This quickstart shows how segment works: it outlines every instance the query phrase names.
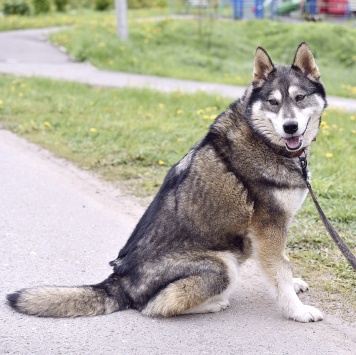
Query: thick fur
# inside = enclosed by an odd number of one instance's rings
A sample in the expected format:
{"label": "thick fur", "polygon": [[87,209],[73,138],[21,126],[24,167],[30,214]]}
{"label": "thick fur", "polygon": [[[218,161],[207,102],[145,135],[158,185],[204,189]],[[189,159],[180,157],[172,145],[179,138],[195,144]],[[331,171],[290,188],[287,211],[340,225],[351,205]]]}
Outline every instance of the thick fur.
{"label": "thick fur", "polygon": [[76,287],[42,287],[22,290],[8,296],[8,302],[16,310],[26,314],[49,317],[71,317],[104,314],[133,307],[148,316],[171,316],[190,313],[217,312],[229,307],[229,297],[235,289],[239,266],[252,255],[257,259],[285,316],[303,322],[322,320],[322,313],[314,307],[303,305],[295,293],[309,289],[303,280],[293,278],[285,249],[288,227],[307,194],[297,155],[308,149],[319,128],[321,114],[326,105],[325,94],[314,59],[307,45],[303,43],[298,47],[292,66],[274,66],[266,51],[259,47],[256,52],[253,79],[243,98],[236,101],[214,121],[205,137],[178,163],[170,169],[157,195],[142,217],[117,259],[111,263],[115,272],[99,285]]}

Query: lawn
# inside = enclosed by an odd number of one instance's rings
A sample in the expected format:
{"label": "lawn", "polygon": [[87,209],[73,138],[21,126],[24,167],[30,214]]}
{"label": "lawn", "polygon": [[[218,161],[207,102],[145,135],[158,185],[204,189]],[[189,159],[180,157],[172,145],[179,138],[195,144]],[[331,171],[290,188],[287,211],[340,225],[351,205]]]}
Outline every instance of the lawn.
{"label": "lawn", "polygon": [[201,81],[214,82],[246,86],[251,78],[253,58],[256,47],[260,45],[267,49],[276,64],[290,64],[299,43],[306,41],[310,46],[317,60],[327,91],[330,95],[356,98],[356,76],[352,74],[356,66],[356,27],[326,23],[302,23],[296,24],[268,21],[217,21],[213,22],[193,20],[172,19],[149,21],[130,21],[130,41],[124,42],[119,40],[116,34],[115,19],[113,15],[107,15],[99,21],[86,22],[63,32],[51,35],[53,43],[66,48],[70,54],[80,61],[89,61],[97,67],[113,70],[139,73]]}
{"label": "lawn", "polygon": [[[0,83],[0,121],[3,126],[75,163],[80,167],[95,172],[107,180],[118,182],[126,192],[151,197],[157,190],[169,166],[178,161],[194,144],[202,138],[215,116],[224,110],[229,103],[220,97],[203,94],[187,95],[179,92],[167,94],[144,90],[127,89],[123,90],[95,88],[72,83],[58,82],[42,79],[21,79],[2,75]],[[313,143],[313,153],[310,160],[310,169],[313,174],[313,187],[326,213],[355,253],[356,207],[355,185],[356,167],[356,114],[349,114],[345,112],[328,110],[323,117],[322,126],[317,142]],[[322,293],[325,300],[321,307],[340,309],[347,303],[356,312],[356,288],[355,273],[346,262],[324,229],[309,197],[291,230],[289,242],[289,253],[295,268],[314,288]]]}
{"label": "lawn", "polygon": [[23,28],[49,27],[63,25],[74,27],[52,35],[51,39],[54,44],[62,46],[79,61],[89,61],[97,67],[113,70],[220,83],[246,86],[249,82],[251,77],[253,58],[256,47],[260,45],[267,49],[276,64],[291,64],[297,45],[304,40],[309,44],[317,60],[328,95],[356,98],[356,76],[352,75],[356,66],[356,28],[353,22],[341,24],[321,23],[302,23],[296,24],[265,20],[259,21],[220,21],[171,19],[159,20],[154,16],[167,15],[168,11],[164,9],[129,10],[129,24],[130,40],[126,42],[120,41],[116,34],[116,18],[113,12],[98,12],[86,10],[74,11],[63,14],[55,13],[33,17],[0,17],[0,31]]}

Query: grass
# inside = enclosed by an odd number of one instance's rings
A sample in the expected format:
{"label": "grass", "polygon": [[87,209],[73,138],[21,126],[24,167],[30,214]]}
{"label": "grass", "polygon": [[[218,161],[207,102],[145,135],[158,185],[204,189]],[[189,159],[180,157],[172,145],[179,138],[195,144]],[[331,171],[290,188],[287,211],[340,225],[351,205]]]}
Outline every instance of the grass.
{"label": "grass", "polygon": [[[38,79],[21,79],[2,75],[0,83],[0,120],[3,126],[75,163],[80,167],[97,173],[105,179],[120,183],[127,192],[142,196],[152,196],[158,188],[169,166],[178,161],[205,133],[213,118],[227,107],[228,103],[219,97],[203,94],[187,95],[179,92],[166,94],[145,90],[115,90],[95,88],[77,84]],[[328,110],[324,115],[322,126],[317,142],[313,144],[313,153],[310,160],[310,168],[313,173],[313,186],[326,213],[351,248],[356,251],[355,231],[356,227],[356,200],[354,184],[356,173],[356,114]],[[356,315],[356,281],[354,273],[325,231],[309,197],[291,229],[289,244],[289,253],[297,273],[310,282],[314,290],[319,289],[325,300],[321,307],[337,310],[346,309],[349,314]]]}
{"label": "grass", "polygon": [[53,43],[66,48],[70,54],[80,61],[89,61],[97,67],[115,70],[202,81],[215,82],[245,86],[251,79],[253,58],[256,47],[260,45],[266,48],[276,63],[291,64],[298,43],[305,41],[310,45],[320,67],[323,80],[330,95],[351,97],[356,98],[356,76],[351,75],[356,66],[356,27],[326,23],[304,23],[296,24],[267,21],[220,21],[214,22],[171,19],[130,23],[130,41],[126,42],[118,40],[114,16],[108,15],[101,20],[83,23],[74,28],[50,36]]}
{"label": "grass", "polygon": [[116,20],[114,12],[98,12],[87,10],[74,11],[63,14],[55,13],[32,17],[20,17],[16,16],[0,18],[0,31],[15,29],[74,25],[74,28],[52,35],[52,43],[65,47],[78,61],[89,61],[97,67],[113,70],[187,79],[245,86],[251,79],[253,54],[257,46],[261,45],[267,49],[275,63],[290,64],[297,46],[302,41],[307,41],[311,47],[319,65],[328,94],[338,96],[356,98],[356,76],[352,74],[356,66],[356,29],[353,22],[341,25],[328,23],[304,23],[296,24],[267,21],[238,21],[158,20],[152,17],[169,14],[167,9],[129,10],[129,21],[130,41],[121,43],[116,34]]}
{"label": "grass", "polygon": [[[76,9],[64,13],[56,12],[51,12],[46,14],[42,14],[30,16],[0,16],[0,31],[5,31],[25,29],[45,28],[48,27],[63,26],[78,25],[88,23],[92,23],[92,21],[97,21],[99,22],[103,19],[110,18],[115,23],[115,15],[112,11],[102,12],[85,9]],[[145,9],[131,10],[127,13],[130,21],[138,17],[143,18],[155,16],[167,15],[167,10],[158,8],[156,9]]]}

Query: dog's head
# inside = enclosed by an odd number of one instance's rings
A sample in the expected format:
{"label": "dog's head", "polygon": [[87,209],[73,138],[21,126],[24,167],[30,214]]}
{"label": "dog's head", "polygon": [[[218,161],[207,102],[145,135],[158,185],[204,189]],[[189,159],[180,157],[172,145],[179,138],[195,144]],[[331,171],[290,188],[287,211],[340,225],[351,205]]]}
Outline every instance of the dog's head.
{"label": "dog's head", "polygon": [[318,132],[322,112],[327,105],[325,97],[325,91],[320,79],[320,73],[313,56],[307,44],[303,42],[298,48],[291,66],[275,66],[267,52],[261,46],[256,50],[252,83],[247,92],[249,113],[248,118],[252,127],[267,143],[292,156],[308,147]]}

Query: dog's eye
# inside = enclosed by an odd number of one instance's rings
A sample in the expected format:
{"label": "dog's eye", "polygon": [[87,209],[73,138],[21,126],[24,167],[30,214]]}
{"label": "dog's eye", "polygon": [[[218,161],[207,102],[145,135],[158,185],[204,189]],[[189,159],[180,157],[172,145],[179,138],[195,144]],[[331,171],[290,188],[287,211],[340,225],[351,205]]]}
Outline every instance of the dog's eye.
{"label": "dog's eye", "polygon": [[300,101],[304,100],[305,96],[306,95],[297,95],[295,98],[296,102],[300,102]]}
{"label": "dog's eye", "polygon": [[278,101],[274,99],[269,99],[268,101],[270,105],[275,106],[279,105]]}

